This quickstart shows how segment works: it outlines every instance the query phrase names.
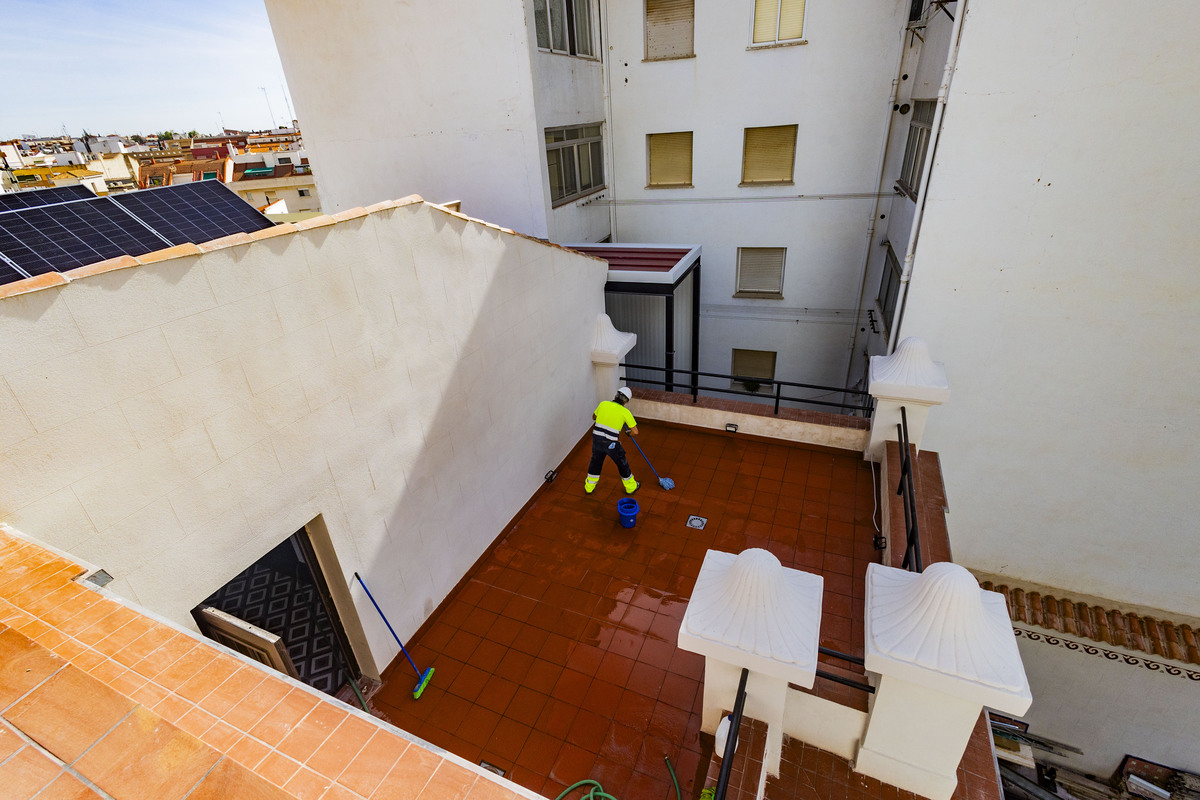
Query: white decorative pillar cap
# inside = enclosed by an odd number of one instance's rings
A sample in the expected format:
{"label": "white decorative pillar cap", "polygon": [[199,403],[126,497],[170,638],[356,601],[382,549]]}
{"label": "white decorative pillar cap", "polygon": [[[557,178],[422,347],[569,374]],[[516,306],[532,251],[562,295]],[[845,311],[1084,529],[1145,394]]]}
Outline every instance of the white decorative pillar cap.
{"label": "white decorative pillar cap", "polygon": [[948,400],[950,392],[944,365],[931,359],[927,343],[918,337],[908,337],[901,341],[891,355],[870,357],[868,392],[873,396],[915,401],[931,404],[941,404]]}
{"label": "white decorative pillar cap", "polygon": [[865,660],[867,669],[1013,714],[1025,713],[1033,701],[1003,596],[998,593],[983,591],[967,569],[949,562],[937,562],[919,574],[874,563],[868,565],[866,584]]}
{"label": "white decorative pillar cap", "polygon": [[594,329],[594,335],[591,356],[593,363],[614,365],[619,364],[622,358],[632,350],[636,343],[637,337],[635,333],[618,331],[607,314],[601,312],[597,318]]}
{"label": "white decorative pillar cap", "polygon": [[679,630],[678,643],[680,648],[809,688],[814,684],[817,661],[823,585],[821,576],[783,567],[774,555],[764,549],[750,548],[737,555],[713,550],[707,552]]}

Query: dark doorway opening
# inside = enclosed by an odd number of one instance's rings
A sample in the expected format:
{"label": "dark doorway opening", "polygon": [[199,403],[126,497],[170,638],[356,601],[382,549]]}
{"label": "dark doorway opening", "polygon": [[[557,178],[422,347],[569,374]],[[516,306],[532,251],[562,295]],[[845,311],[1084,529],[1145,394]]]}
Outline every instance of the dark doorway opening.
{"label": "dark doorway opening", "polygon": [[[357,680],[361,674],[306,531],[301,529],[236,576],[192,611],[202,633],[282,671],[323,692],[334,695],[351,680]],[[271,649],[271,636],[281,639],[273,647],[286,649],[287,659],[265,658],[258,651]]]}

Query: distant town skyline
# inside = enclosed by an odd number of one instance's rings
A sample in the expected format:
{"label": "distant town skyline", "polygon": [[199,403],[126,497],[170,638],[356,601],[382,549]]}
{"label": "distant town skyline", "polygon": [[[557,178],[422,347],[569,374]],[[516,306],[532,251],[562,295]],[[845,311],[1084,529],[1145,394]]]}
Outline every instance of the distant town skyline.
{"label": "distant town skyline", "polygon": [[0,8],[0,74],[8,97],[0,107],[0,139],[62,135],[64,126],[69,135],[146,134],[162,131],[216,133],[223,127],[252,130],[290,124],[292,115],[283,72],[262,0],[213,0],[200,4],[167,0],[151,5],[125,0],[7,0]]}

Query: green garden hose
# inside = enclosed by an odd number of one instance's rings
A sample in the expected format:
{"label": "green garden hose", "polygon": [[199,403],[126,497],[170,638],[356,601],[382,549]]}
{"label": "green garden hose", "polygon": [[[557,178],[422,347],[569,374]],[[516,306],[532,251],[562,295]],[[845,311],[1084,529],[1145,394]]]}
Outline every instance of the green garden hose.
{"label": "green garden hose", "polygon": [[586,779],[577,782],[566,789],[557,796],[556,800],[564,800],[565,797],[578,788],[590,785],[592,788],[582,796],[581,800],[618,800],[604,791],[602,785],[597,781],[590,779]]}
{"label": "green garden hose", "polygon": [[679,784],[674,770],[668,757],[664,754],[664,760],[674,785],[677,800],[682,800]]}
{"label": "green garden hose", "polygon": [[[587,786],[591,787],[579,800],[618,800],[606,792],[598,781],[591,779],[585,779],[571,785],[557,796],[556,800],[563,800],[571,793],[581,787]],[[669,758],[664,754],[664,759],[674,785],[677,800],[682,800],[679,784]]]}

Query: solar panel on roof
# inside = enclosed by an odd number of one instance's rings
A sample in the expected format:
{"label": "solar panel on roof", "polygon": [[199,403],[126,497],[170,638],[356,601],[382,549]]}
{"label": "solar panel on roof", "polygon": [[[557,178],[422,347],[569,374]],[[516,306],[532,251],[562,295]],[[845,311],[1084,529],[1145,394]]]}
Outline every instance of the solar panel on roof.
{"label": "solar panel on roof", "polygon": [[75,200],[96,198],[95,194],[84,185],[72,185],[45,189],[31,190],[8,193],[0,193],[0,212],[5,211],[42,206]]}
{"label": "solar panel on roof", "polygon": [[271,221],[218,181],[208,180],[151,190],[118,195],[112,198],[174,244],[206,242],[239,232],[248,232],[274,227]]}
{"label": "solar panel on roof", "polygon": [[139,223],[108,198],[96,198],[88,201],[76,201],[14,211],[0,214],[0,251],[11,263],[31,276],[52,271],[64,271],[124,255],[137,256],[170,246],[166,240]]}
{"label": "solar panel on roof", "polygon": [[82,189],[90,199],[77,199],[9,210],[0,209],[0,285],[51,271],[64,271],[124,255],[138,256],[173,245],[204,242],[241,232],[251,232],[272,227],[272,222],[218,181],[211,180],[105,197],[95,197],[84,187],[59,187],[67,189]]}

